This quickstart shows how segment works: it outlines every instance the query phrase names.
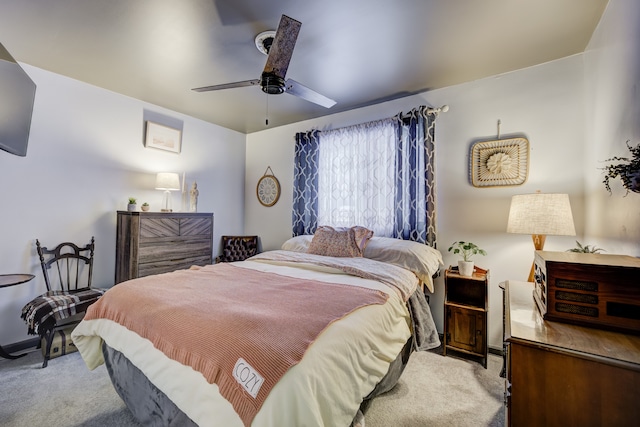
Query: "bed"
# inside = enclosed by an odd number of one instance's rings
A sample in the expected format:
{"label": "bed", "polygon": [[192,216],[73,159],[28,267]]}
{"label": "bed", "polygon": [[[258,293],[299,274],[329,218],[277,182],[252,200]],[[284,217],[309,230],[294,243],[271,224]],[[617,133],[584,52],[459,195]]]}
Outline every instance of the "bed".
{"label": "bed", "polygon": [[432,277],[443,264],[439,251],[422,244],[370,236],[357,244],[360,256],[335,256],[335,243],[314,247],[314,236],[299,236],[284,243],[281,250],[263,252],[245,261],[212,265],[131,280],[115,286],[90,308],[85,318],[72,334],[73,340],[90,370],[105,363],[115,388],[136,418],[144,425],[255,426],[259,427],[357,425],[372,398],[394,387],[412,351],[436,348],[440,343],[422,287],[433,290]]}

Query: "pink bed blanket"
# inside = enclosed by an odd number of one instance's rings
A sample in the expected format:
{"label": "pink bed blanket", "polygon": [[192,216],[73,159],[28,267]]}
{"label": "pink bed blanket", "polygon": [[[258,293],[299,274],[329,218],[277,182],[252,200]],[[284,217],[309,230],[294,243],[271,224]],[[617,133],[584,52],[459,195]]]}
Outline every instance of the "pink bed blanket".
{"label": "pink bed blanket", "polygon": [[248,269],[227,264],[217,264],[200,268],[140,278],[116,285],[87,311],[85,320],[104,318],[117,322],[152,342],[154,346],[169,357],[202,373],[209,382],[217,384],[221,393],[233,406],[246,426],[250,424],[272,388],[287,370],[301,360],[307,348],[329,324],[364,306],[384,303],[388,297],[384,292],[359,287],[301,279]]}

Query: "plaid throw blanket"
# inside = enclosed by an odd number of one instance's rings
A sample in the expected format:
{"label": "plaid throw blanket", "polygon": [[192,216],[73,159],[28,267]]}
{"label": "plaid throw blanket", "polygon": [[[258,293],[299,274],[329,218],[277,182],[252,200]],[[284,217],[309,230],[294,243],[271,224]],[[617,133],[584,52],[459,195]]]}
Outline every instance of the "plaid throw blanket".
{"label": "plaid throw blanket", "polygon": [[60,321],[79,313],[85,312],[88,307],[103,295],[106,289],[83,288],[78,290],[68,292],[58,291],[50,291],[32,300],[23,307],[21,317],[27,323],[28,329],[28,334],[44,336],[46,332],[51,330]]}

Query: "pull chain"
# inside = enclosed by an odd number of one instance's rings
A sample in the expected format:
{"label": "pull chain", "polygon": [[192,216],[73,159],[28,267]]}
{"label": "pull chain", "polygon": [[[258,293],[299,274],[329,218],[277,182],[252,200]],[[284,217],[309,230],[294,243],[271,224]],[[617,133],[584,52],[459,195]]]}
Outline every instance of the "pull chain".
{"label": "pull chain", "polygon": [[[269,95],[268,91],[263,92],[266,94],[266,112],[265,125],[268,126],[269,124],[268,116],[268,112],[269,102],[268,104],[269,99]],[[269,77],[267,76],[266,80],[267,88],[269,87]]]}

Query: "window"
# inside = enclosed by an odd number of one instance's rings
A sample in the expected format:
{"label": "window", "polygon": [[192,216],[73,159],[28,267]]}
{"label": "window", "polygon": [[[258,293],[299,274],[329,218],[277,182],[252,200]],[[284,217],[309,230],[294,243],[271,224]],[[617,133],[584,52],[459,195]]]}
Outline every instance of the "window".
{"label": "window", "polygon": [[389,236],[393,234],[395,211],[395,121],[391,119],[379,121],[321,133],[319,137],[318,176],[318,224],[327,224],[335,226],[345,226],[362,225],[374,231],[377,236]]}
{"label": "window", "polygon": [[434,139],[435,129],[435,114],[425,107],[420,107],[405,115],[329,131],[313,131],[296,134],[294,184],[293,235],[313,234],[318,225],[346,226],[361,225],[373,230],[376,236],[396,237],[435,245]]}

